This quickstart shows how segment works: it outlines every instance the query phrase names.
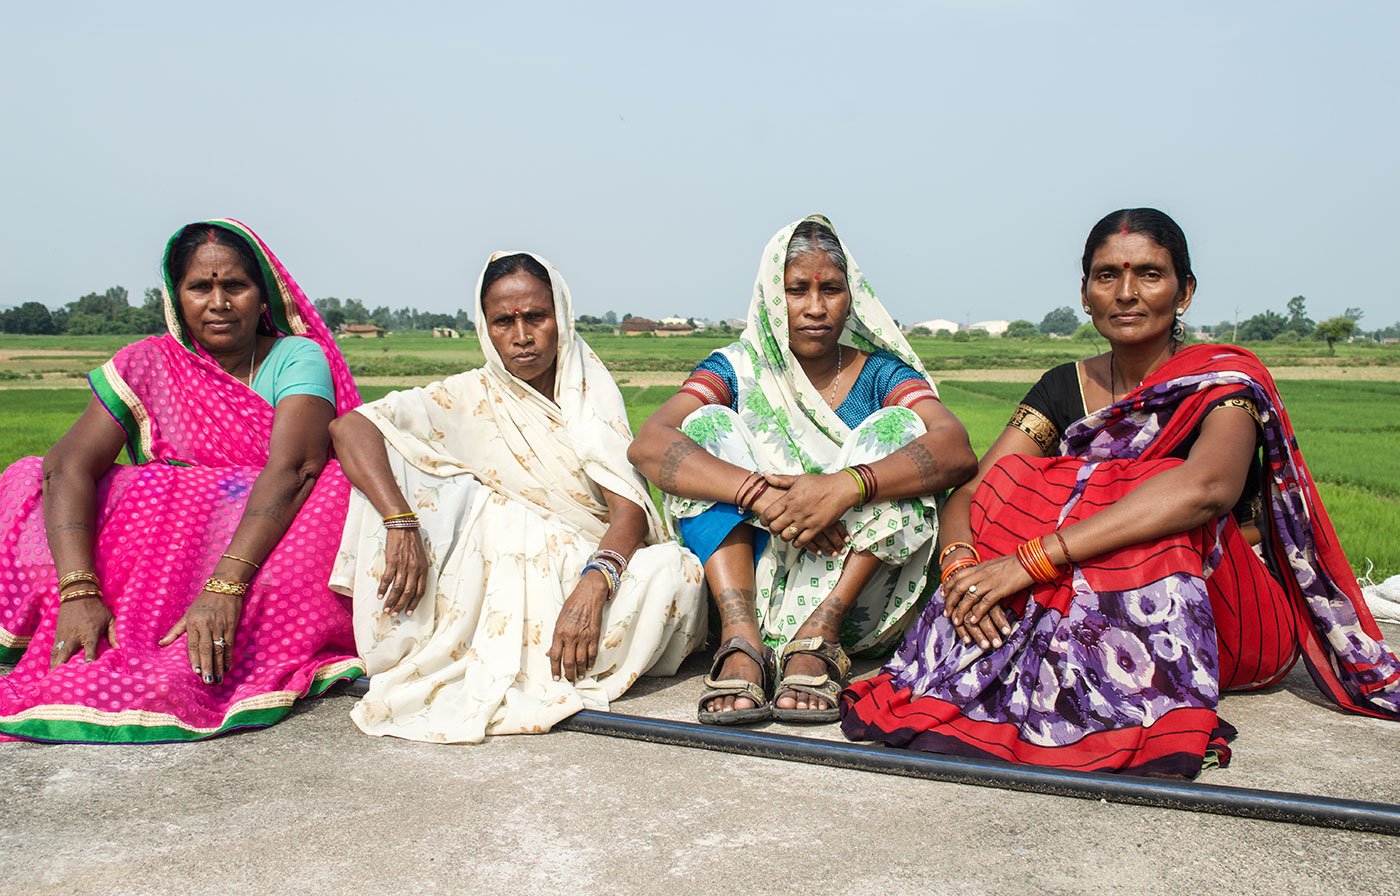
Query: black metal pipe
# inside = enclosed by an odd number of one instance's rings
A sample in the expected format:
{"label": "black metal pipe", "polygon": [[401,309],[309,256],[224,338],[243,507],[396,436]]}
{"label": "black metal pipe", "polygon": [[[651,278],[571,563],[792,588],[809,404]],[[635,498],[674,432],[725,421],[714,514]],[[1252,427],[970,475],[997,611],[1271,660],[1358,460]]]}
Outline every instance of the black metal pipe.
{"label": "black metal pipe", "polygon": [[[584,710],[556,724],[555,729],[642,741],[955,783],[1069,797],[1377,833],[1400,835],[1400,805],[1278,791],[1199,784],[1191,782],[1067,770],[893,749],[880,746],[793,736],[756,730],[710,726],[652,718]],[[368,690],[367,679],[357,679],[342,692],[360,696]]]}
{"label": "black metal pipe", "polygon": [[593,711],[582,711],[556,725],[554,729],[612,736],[658,743],[956,783],[1079,798],[1387,834],[1400,834],[1400,805],[1343,799],[1287,792],[1197,784],[1190,782],[1066,770],[892,749],[876,746]]}

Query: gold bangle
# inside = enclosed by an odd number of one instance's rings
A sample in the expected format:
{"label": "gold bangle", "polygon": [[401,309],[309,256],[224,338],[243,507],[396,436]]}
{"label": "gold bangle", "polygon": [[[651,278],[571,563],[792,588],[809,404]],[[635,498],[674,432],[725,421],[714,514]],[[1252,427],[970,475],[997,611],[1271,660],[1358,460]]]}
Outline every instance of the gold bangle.
{"label": "gold bangle", "polygon": [[90,583],[94,585],[100,584],[98,578],[94,572],[83,570],[67,573],[58,580],[58,587],[60,590],[74,584],[81,582]]}
{"label": "gold bangle", "polygon": [[235,582],[223,579],[211,577],[206,580],[203,590],[212,593],[241,597],[245,595],[250,587],[248,583]]}
{"label": "gold bangle", "polygon": [[260,565],[248,559],[228,553],[224,553],[219,556],[224,559],[228,559],[245,564],[256,570],[260,569]]}
{"label": "gold bangle", "polygon": [[416,512],[410,512],[395,514],[383,517],[381,522],[389,522],[395,520],[412,518],[416,518],[417,516]]}
{"label": "gold bangle", "polygon": [[103,592],[99,589],[84,589],[60,594],[59,598],[60,604],[73,600],[89,597],[101,597]]}

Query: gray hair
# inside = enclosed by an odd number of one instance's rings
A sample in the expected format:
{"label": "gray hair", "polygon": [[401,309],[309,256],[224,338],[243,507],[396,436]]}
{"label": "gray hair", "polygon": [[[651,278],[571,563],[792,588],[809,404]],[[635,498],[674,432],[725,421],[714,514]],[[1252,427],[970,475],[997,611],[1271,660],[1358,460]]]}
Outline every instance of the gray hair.
{"label": "gray hair", "polygon": [[798,225],[789,241],[785,261],[785,266],[798,257],[809,253],[824,252],[845,277],[849,278],[846,256],[843,247],[832,230],[817,221],[807,220]]}

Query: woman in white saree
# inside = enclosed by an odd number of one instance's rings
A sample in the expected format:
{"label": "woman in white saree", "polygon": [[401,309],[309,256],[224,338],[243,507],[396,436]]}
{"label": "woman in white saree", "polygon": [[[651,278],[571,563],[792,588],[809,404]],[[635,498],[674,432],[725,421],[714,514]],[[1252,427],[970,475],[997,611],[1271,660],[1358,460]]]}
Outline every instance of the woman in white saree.
{"label": "woman in white saree", "polygon": [[673,542],[625,452],[632,438],[620,392],[595,354],[574,331],[570,294],[561,276],[546,260],[529,253],[494,253],[477,284],[478,334],[487,365],[421,388],[393,393],[348,415],[332,430],[337,454],[355,488],[331,585],[353,595],[356,645],[372,677],[368,693],[351,715],[365,733],[434,742],[479,742],[492,734],[539,733],[581,709],[604,710],[642,674],[669,675],[706,636],[701,566],[693,555]]}

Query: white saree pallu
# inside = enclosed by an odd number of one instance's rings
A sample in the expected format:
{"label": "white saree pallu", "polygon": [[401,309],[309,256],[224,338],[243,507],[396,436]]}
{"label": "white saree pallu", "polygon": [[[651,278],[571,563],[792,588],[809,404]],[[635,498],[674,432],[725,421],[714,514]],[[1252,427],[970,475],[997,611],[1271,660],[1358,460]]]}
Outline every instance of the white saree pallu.
{"label": "white saree pallu", "polygon": [[[625,454],[631,438],[620,393],[601,363],[574,331],[567,287],[552,266],[537,257],[551,274],[560,339],[554,403],[506,371],[488,337],[478,331],[488,365],[426,387],[395,393],[359,409],[383,434],[395,480],[418,517],[430,568],[425,595],[412,615],[384,616],[377,588],[385,566],[386,533],[378,512],[357,490],[353,495],[331,585],[354,596],[355,643],[371,675],[370,689],[351,714],[364,732],[434,742],[481,742],[487,735],[542,732],[580,709],[606,710],[642,674],[672,675],[684,657],[704,643],[706,611],[701,568],[693,554],[673,542]],[[578,682],[554,681],[548,656],[558,615],[608,526],[602,487],[640,506],[648,517],[646,544],[634,553],[615,596],[605,605],[598,659]]]}

